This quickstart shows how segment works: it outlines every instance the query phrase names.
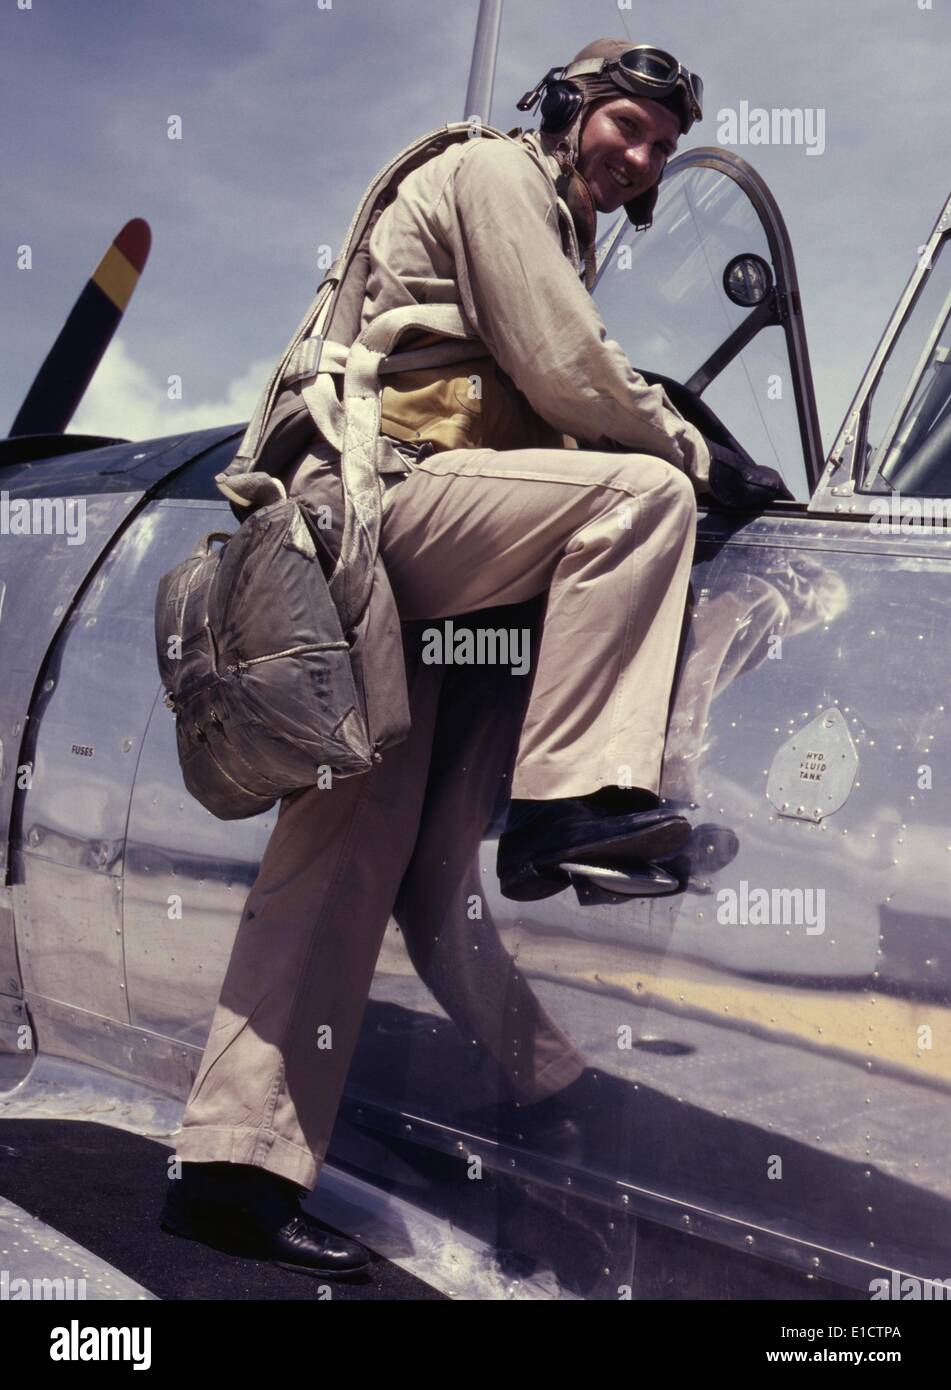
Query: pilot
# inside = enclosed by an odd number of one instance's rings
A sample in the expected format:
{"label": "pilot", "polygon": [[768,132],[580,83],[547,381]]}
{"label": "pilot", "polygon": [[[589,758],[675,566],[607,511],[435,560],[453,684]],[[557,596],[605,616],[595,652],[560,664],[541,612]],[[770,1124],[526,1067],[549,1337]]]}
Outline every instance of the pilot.
{"label": "pilot", "polygon": [[[599,40],[523,97],[521,110],[541,99],[541,130],[456,143],[408,174],[373,229],[362,325],[394,306],[453,296],[487,351],[481,361],[384,377],[382,429],[405,452],[409,471],[387,477],[380,548],[404,630],[412,729],[370,772],[285,797],[241,920],[220,998],[177,1142],[181,1170],[162,1211],[165,1228],[326,1277],[358,1272],[370,1258],[359,1244],[324,1229],[298,1206],[319,1176],[354,1052],[381,942],[396,899],[415,905],[401,920],[414,961],[425,961],[455,887],[447,881],[428,917],[422,863],[437,863],[438,830],[425,803],[443,670],[420,658],[425,623],[547,596],[512,768],[511,801],[496,860],[502,893],[517,901],[541,900],[568,885],[564,862],[636,866],[676,852],[691,832],[687,819],[658,799],[667,717],[694,545],[696,493],[757,503],[784,491],[779,478],[709,446],[658,386],[648,387],[607,332],[591,298],[597,217],[624,207],[634,224],[648,227],[664,165],[701,112],[702,83],[667,53],[623,40]],[[512,988],[521,1010],[515,1031],[495,1030],[495,1055],[526,1108],[558,1116],[587,1086],[583,1059],[520,988]],[[443,867],[461,884],[488,819],[482,778],[465,834],[444,836]],[[315,448],[296,460],[286,479],[289,493],[307,497],[331,463]],[[481,1031],[474,991],[468,991],[466,1038]]]}

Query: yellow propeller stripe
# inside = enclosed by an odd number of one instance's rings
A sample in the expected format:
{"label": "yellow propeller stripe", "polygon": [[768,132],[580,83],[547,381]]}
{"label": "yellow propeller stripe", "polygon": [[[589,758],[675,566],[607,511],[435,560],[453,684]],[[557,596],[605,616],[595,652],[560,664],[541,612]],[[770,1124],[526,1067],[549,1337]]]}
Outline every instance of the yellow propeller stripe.
{"label": "yellow propeller stripe", "polygon": [[108,249],[92,276],[93,281],[120,311],[124,311],[139,279],[139,272],[113,243]]}

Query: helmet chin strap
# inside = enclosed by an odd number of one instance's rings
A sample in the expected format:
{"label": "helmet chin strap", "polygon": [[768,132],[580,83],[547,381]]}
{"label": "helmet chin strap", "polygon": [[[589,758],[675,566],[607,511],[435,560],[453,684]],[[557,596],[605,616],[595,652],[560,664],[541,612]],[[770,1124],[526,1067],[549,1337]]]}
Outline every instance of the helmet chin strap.
{"label": "helmet chin strap", "polygon": [[596,270],[594,252],[597,230],[597,210],[589,185],[577,168],[580,129],[587,107],[587,103],[570,127],[557,135],[538,132],[544,149],[557,160],[562,173],[556,180],[556,190],[567,206],[571,214],[585,268],[585,282],[587,289],[592,287]]}
{"label": "helmet chin strap", "polygon": [[594,253],[597,228],[597,209],[588,183],[567,156],[559,161],[562,171],[556,182],[556,189],[567,205],[575,227],[581,254],[584,261],[586,286],[591,289],[596,271]]}

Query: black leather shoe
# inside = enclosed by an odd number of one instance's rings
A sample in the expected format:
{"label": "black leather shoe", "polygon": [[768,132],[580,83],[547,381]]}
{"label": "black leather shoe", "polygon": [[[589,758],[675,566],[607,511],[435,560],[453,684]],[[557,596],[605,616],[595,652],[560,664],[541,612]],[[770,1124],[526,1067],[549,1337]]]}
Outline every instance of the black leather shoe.
{"label": "black leather shoe", "polygon": [[583,1150],[582,1133],[569,1111],[554,1096],[533,1104],[508,1101],[464,1112],[454,1117],[453,1126],[463,1132],[483,1136],[563,1160],[580,1160]]}
{"label": "black leather shoe", "polygon": [[182,1178],[171,1181],[160,1219],[161,1229],[230,1253],[264,1260],[294,1271],[326,1277],[345,1277],[362,1272],[371,1264],[368,1250],[357,1242],[328,1230],[300,1208],[301,1189],[279,1176],[254,1166],[223,1163],[182,1163]]}
{"label": "black leather shoe", "polygon": [[565,1161],[579,1161],[584,1151],[584,1125],[591,1112],[597,1110],[600,1099],[597,1073],[587,1067],[574,1082],[540,1101],[530,1103],[508,1100],[457,1115],[452,1123],[459,1129],[480,1134],[490,1134],[498,1140]]}
{"label": "black leather shoe", "polygon": [[690,835],[690,822],[664,808],[609,815],[592,808],[583,798],[565,799],[522,803],[517,810],[512,807],[498,844],[497,870],[503,895],[517,901],[533,901],[550,896],[569,886],[569,874],[558,866],[564,861],[619,865],[632,861],[643,863],[675,853]]}
{"label": "black leather shoe", "polygon": [[662,864],[655,866],[675,876],[683,890],[702,895],[710,895],[714,891],[711,877],[735,859],[740,845],[737,835],[727,827],[707,823],[694,828],[689,837],[676,854],[664,860]]}

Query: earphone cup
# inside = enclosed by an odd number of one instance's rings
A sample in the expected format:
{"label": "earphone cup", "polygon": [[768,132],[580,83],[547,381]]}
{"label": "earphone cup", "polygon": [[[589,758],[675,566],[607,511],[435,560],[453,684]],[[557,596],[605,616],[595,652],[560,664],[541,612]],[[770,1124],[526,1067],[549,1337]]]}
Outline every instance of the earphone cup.
{"label": "earphone cup", "polygon": [[542,131],[549,134],[556,134],[568,127],[576,116],[583,100],[583,92],[574,82],[555,81],[548,84],[539,108]]}

